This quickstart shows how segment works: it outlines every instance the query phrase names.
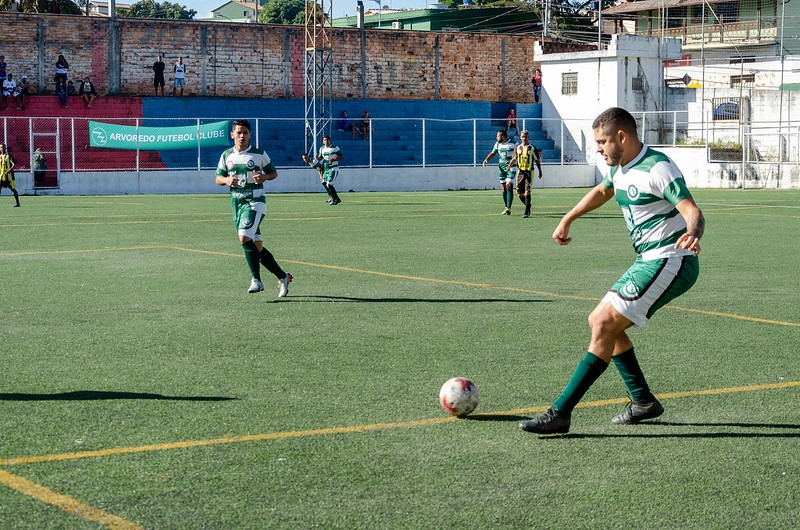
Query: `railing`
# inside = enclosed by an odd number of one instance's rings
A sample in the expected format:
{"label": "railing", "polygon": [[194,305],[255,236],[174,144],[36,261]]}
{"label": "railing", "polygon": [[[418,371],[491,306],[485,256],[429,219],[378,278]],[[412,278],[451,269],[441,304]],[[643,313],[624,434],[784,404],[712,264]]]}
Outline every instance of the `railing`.
{"label": "railing", "polygon": [[[195,145],[178,149],[143,149],[136,143],[129,149],[109,149],[97,147],[85,118],[29,118],[0,118],[0,136],[16,159],[17,171],[37,170],[39,186],[57,186],[58,175],[66,172],[91,173],[166,171],[214,171],[225,146],[205,145],[199,135]],[[506,127],[505,118],[450,120],[423,118],[373,118],[371,130],[364,140],[348,131],[333,130],[332,141],[342,149],[347,167],[403,167],[478,166],[493,148],[497,131]],[[699,122],[690,120],[687,111],[635,113],[641,138],[651,146],[720,146],[743,143],[744,130],[749,138],[748,152],[760,154],[743,156],[745,161],[756,163],[777,158],[780,163],[800,163],[800,133],[767,123],[751,123],[744,127],[739,119],[715,121],[711,114]],[[529,131],[532,144],[543,150],[543,164],[558,165],[595,163],[595,148],[590,120],[566,120],[517,118],[519,129]],[[252,144],[263,147],[278,168],[305,168],[302,158],[304,119],[251,119]],[[174,127],[198,129],[218,119],[104,119],[97,121],[129,127],[136,132],[145,127],[169,130]],[[512,131],[512,139],[518,140],[518,131]]]}

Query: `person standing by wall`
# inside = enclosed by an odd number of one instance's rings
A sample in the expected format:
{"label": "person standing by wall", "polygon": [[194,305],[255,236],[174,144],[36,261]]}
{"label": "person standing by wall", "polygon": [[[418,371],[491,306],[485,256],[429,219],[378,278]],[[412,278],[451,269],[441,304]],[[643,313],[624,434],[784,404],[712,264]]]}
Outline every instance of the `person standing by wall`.
{"label": "person standing by wall", "polygon": [[184,87],[185,83],[185,78],[186,68],[181,57],[180,56],[174,66],[173,96],[176,95],[176,90],[180,87],[180,95],[183,96]]}
{"label": "person standing by wall", "polygon": [[165,64],[162,59],[162,55],[159,55],[155,63],[153,64],[152,69],[154,72],[154,88],[155,96],[158,96],[159,90],[159,86],[161,91],[161,96],[164,96],[165,77],[164,79]]}
{"label": "person standing by wall", "polygon": [[[0,54],[0,90],[2,89],[3,85],[7,78],[7,64],[5,60],[5,56]],[[0,111],[5,109],[6,105],[3,105],[3,107]]]}
{"label": "person standing by wall", "polygon": [[537,68],[532,78],[533,89],[534,95],[534,103],[541,103],[541,94],[542,78],[540,69]]}
{"label": "person standing by wall", "polygon": [[69,64],[65,58],[63,54],[59,54],[55,66],[55,73],[57,77],[59,76],[63,77],[65,84],[68,79]]}
{"label": "person standing by wall", "polygon": [[270,252],[263,246],[260,225],[266,213],[266,198],[263,183],[277,178],[278,173],[270,158],[262,149],[250,145],[251,133],[249,120],[239,119],[233,121],[231,136],[235,145],[223,152],[217,165],[215,181],[219,186],[229,186],[234,221],[252,278],[248,293],[264,291],[259,269],[262,264],[279,279],[279,297],[284,297],[288,295],[292,275],[286,272],[279,266]]}
{"label": "person standing by wall", "polygon": [[16,189],[15,177],[13,169],[15,165],[15,161],[9,152],[8,152],[5,144],[0,144],[0,192],[4,188],[9,188],[12,192],[15,199],[15,203],[14,207],[20,207],[19,195]]}
{"label": "person standing by wall", "polygon": [[511,207],[513,202],[515,173],[514,167],[510,164],[513,158],[516,144],[508,139],[508,135],[506,130],[501,130],[497,132],[496,141],[492,150],[486,157],[483,162],[484,167],[495,155],[499,155],[498,164],[498,177],[500,181],[503,196],[504,208],[501,214],[506,215],[511,215]]}
{"label": "person standing by wall", "polygon": [[521,143],[515,147],[513,158],[509,165],[518,167],[517,182],[517,194],[520,200],[524,203],[525,207],[523,218],[529,218],[531,209],[532,177],[533,165],[535,164],[539,171],[538,178],[542,179],[542,170],[540,158],[540,151],[534,146],[529,143],[529,134],[527,130],[522,130],[520,134]]}

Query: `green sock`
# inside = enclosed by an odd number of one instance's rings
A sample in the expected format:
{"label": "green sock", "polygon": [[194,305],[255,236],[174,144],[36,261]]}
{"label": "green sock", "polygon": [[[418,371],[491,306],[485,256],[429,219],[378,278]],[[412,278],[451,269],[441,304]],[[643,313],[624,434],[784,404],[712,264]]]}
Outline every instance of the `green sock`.
{"label": "green sock", "polygon": [[504,188],[502,193],[504,206],[507,208],[508,206],[507,192]]}
{"label": "green sock", "polygon": [[560,412],[570,415],[574,408],[586,392],[605,370],[609,366],[606,362],[588,351],[581,361],[572,376],[565,389],[553,404],[552,407]]}
{"label": "green sock", "polygon": [[614,363],[627,388],[632,400],[649,402],[655,399],[648,386],[635,355],[633,347],[611,358]]}
{"label": "green sock", "polygon": [[259,251],[254,241],[251,240],[242,244],[246,260],[251,271],[253,277],[260,280],[260,268]]}
{"label": "green sock", "polygon": [[514,191],[510,189],[507,193],[507,207],[510,209],[513,203]]}

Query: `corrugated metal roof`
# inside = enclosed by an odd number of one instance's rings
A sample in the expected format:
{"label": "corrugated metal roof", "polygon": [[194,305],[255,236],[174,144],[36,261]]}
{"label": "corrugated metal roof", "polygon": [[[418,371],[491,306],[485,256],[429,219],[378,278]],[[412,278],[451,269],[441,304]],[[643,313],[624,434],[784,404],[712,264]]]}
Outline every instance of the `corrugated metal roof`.
{"label": "corrugated metal roof", "polygon": [[[626,2],[603,10],[602,15],[608,15],[634,13],[642,11],[657,10],[685,6],[700,5],[704,3],[704,0],[635,0]],[[711,1],[710,4],[719,3]]]}

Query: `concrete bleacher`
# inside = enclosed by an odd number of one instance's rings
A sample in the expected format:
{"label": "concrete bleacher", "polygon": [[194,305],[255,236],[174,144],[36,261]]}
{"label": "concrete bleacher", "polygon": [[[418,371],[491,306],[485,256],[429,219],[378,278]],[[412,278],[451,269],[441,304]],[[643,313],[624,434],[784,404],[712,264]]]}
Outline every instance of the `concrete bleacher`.
{"label": "concrete bleacher", "polygon": [[[510,108],[515,107],[518,119],[531,118],[527,125],[534,145],[543,150],[545,161],[560,161],[560,154],[541,127],[541,105],[521,105],[466,101],[334,100],[332,104],[332,142],[341,148],[345,156],[343,163],[350,166],[380,166],[403,165],[415,166],[428,165],[463,165],[481,161],[492,148],[498,129],[505,128],[505,118]],[[171,118],[202,118],[204,122],[242,117],[253,121],[260,118],[259,127],[253,131],[253,141],[266,150],[277,167],[303,167],[301,157],[306,143],[302,118],[305,114],[304,101],[295,99],[255,100],[244,98],[206,98],[144,97],[142,107],[145,126],[177,125]],[[353,141],[351,132],[337,130],[338,117],[346,109],[351,121],[358,124],[365,109],[370,110],[374,131],[371,142],[362,140],[358,134]],[[198,153],[161,151],[161,158],[170,168],[197,167]],[[214,168],[219,160],[220,148],[202,148],[199,154],[201,167]],[[423,130],[421,118],[425,118],[425,148],[423,153]],[[472,151],[473,134],[477,140],[476,154]],[[473,118],[487,117],[474,122]]]}
{"label": "concrete bleacher", "polygon": [[[137,118],[141,116],[141,98],[99,98],[94,101],[92,108],[88,108],[80,97],[69,97],[67,108],[63,108],[58,96],[32,96],[25,110],[7,109],[0,116],[13,119],[9,122],[16,124],[16,130],[23,127],[17,123],[24,123],[26,133],[30,118],[30,131],[34,140],[33,149],[41,149],[48,161],[48,169],[42,187],[52,187],[57,185],[56,164],[54,158],[58,152],[61,156],[60,167],[63,172],[74,168],[83,170],[112,171],[136,167],[137,156],[136,151],[91,147],[88,121],[127,118]],[[8,142],[11,152],[16,154],[18,170],[29,170],[30,162],[27,156],[18,155],[29,152],[29,134],[9,134]],[[139,156],[139,167],[146,169],[162,169],[166,168],[157,151],[142,151]],[[57,129],[55,118],[70,119]],[[12,118],[20,118],[20,122]]]}
{"label": "concrete bleacher", "polygon": [[[33,118],[34,148],[41,148],[48,156],[48,176],[45,186],[55,185],[54,156],[57,150],[53,117],[75,118],[69,132],[62,129],[59,135],[62,171],[73,168],[72,152],[75,156],[74,166],[81,170],[114,171],[138,167],[142,169],[210,169],[216,167],[222,148],[218,146],[173,151],[167,150],[142,152],[137,163],[135,151],[90,147],[88,121],[139,118],[141,126],[162,127],[193,125],[200,119],[203,123],[241,117],[259,121],[252,140],[266,150],[277,167],[304,167],[301,157],[306,145],[304,133],[304,101],[295,99],[257,100],[241,98],[155,97],[99,97],[90,110],[79,97],[70,98],[68,109],[63,109],[57,96],[32,96],[26,111],[6,110],[0,117]],[[493,147],[497,130],[505,128],[507,111],[514,106],[521,127],[524,118],[534,145],[543,150],[543,162],[559,162],[560,153],[541,126],[541,105],[460,101],[334,100],[331,114],[333,143],[343,149],[345,166],[439,166],[480,164]],[[337,122],[342,110],[347,110],[351,121],[358,124],[365,109],[369,109],[374,131],[371,140],[353,139],[350,131],[338,131]],[[28,153],[28,134],[11,134],[7,140],[12,153]],[[24,171],[30,163],[22,159],[18,166]],[[120,121],[131,126],[135,122]],[[74,132],[75,145],[70,144]]]}

